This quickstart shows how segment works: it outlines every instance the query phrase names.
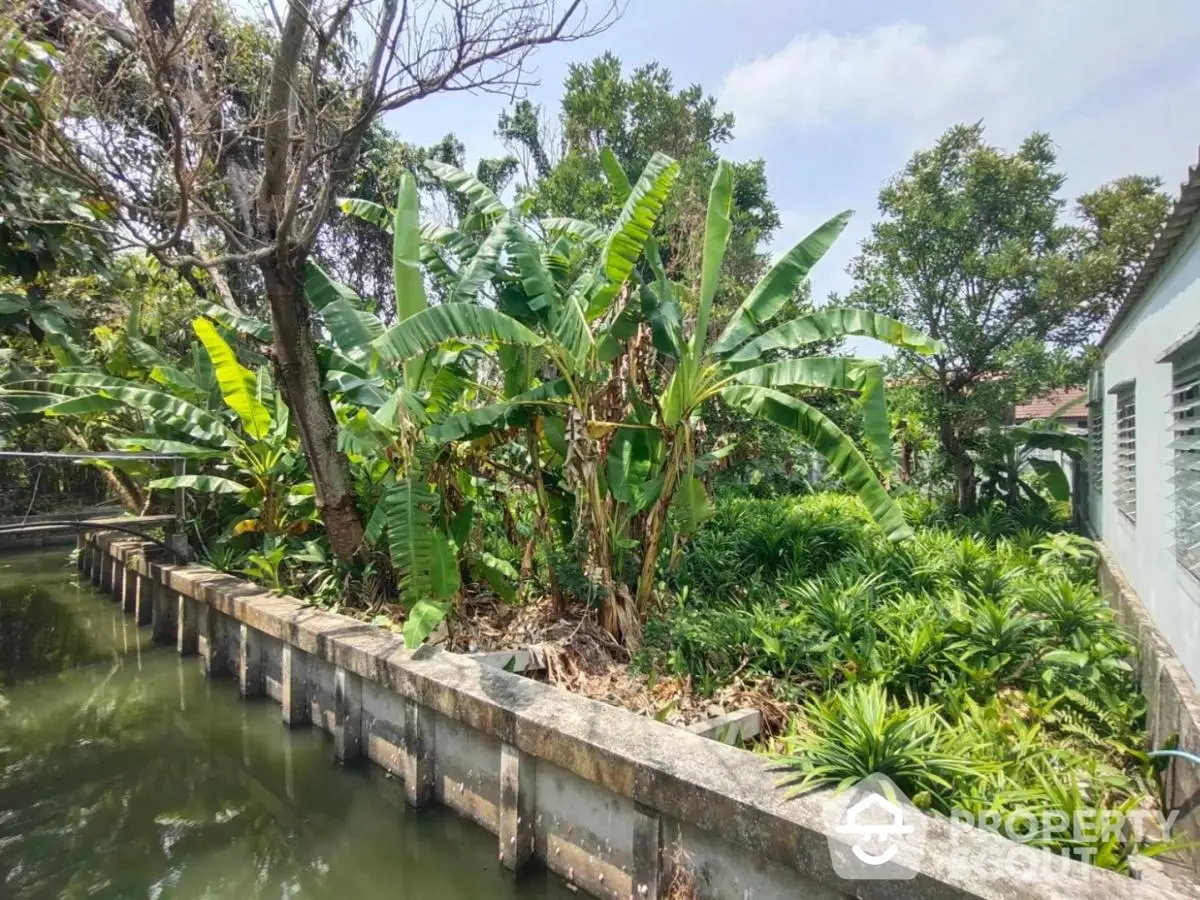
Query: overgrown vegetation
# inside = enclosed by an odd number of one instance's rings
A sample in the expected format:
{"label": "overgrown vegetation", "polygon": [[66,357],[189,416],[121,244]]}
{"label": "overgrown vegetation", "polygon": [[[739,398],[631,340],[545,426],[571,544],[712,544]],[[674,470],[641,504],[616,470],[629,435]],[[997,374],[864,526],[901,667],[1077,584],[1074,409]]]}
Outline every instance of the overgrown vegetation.
{"label": "overgrown vegetation", "polygon": [[[647,671],[687,675],[707,693],[736,677],[764,683],[796,711],[785,731],[767,746],[781,755],[793,790],[847,785],[877,771],[891,778],[917,805],[944,814],[957,809],[973,813],[1138,807],[1157,801],[1153,766],[1144,751],[1144,703],[1128,662],[1133,650],[1097,589],[1092,543],[1068,531],[1063,506],[1034,502],[1011,509],[996,504],[964,518],[928,500],[909,497],[900,503],[916,534],[902,545],[883,540],[858,502],[841,495],[821,494],[767,501],[734,494],[724,498],[679,570],[680,598],[648,631],[640,663]],[[1103,864],[1123,868],[1133,843],[1112,847]],[[1037,835],[1033,844],[1061,850],[1069,836]]]}
{"label": "overgrown vegetation", "polygon": [[[1113,809],[1150,802],[1154,783],[1126,639],[1096,592],[1092,546],[1066,529],[1067,474],[1044,453],[1079,460],[1081,442],[1052,421],[1008,428],[1009,404],[1070,381],[1088,358],[1087,342],[1148,245],[1164,204],[1154,179],[1129,178],[1080,199],[1083,226],[1064,226],[1050,139],[1036,134],[1013,156],[983,144],[981,128],[954,128],[882,191],[883,215],[854,265],[856,307],[813,303],[806,279],[850,218],[840,212],[772,261],[762,245],[779,223],[761,160],[732,165],[717,154],[734,125],[698,87],[679,91],[657,65],[624,76],[615,56],[571,68],[558,143],[548,139],[540,109],[518,102],[499,124],[514,155],[463,168],[464,148],[451,135],[432,149],[402,145],[377,116],[463,79],[510,84],[533,45],[602,28],[611,19],[555,18],[553,3],[498,3],[498,22],[460,39],[497,55],[462,59],[428,50],[435,73],[411,86],[378,59],[354,60],[354,26],[317,3],[293,3],[282,29],[206,1],[155,22],[104,2],[84,27],[74,2],[0,21],[0,418],[5,440],[29,447],[158,451],[186,461],[186,475],[140,459],[98,465],[108,489],[131,513],[150,510],[184,487],[192,550],[209,564],[403,633],[409,642],[447,641],[483,610],[526,622],[524,641],[562,625],[594,628],[614,669],[631,657],[646,684],[673,677],[704,697],[745,682],[791,716],[764,748],[782,758],[794,790],[844,784],[881,771],[928,810]],[[936,242],[941,274],[912,284],[911,250]],[[891,361],[839,354],[849,335],[890,344]],[[1123,868],[1132,844],[1094,846],[1099,864]],[[205,91],[227,98],[221,135],[210,132]],[[78,89],[111,68],[120,74],[92,99]],[[288,96],[310,82],[319,106]],[[84,125],[113,141],[78,141]]]}

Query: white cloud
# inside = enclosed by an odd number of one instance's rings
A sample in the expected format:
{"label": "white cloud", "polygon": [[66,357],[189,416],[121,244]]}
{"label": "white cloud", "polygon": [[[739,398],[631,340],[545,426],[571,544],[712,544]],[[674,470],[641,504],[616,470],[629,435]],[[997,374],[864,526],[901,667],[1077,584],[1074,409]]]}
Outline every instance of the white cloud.
{"label": "white cloud", "polygon": [[826,31],[800,33],[778,52],[735,67],[726,76],[720,94],[720,104],[736,113],[739,135],[749,136],[777,125],[806,128],[824,125],[835,119],[868,122],[924,122],[943,117],[962,105],[964,99],[1002,92],[1013,72],[1005,57],[1003,40],[985,35],[938,42],[924,25],[902,23],[884,25],[864,34],[836,35]]}

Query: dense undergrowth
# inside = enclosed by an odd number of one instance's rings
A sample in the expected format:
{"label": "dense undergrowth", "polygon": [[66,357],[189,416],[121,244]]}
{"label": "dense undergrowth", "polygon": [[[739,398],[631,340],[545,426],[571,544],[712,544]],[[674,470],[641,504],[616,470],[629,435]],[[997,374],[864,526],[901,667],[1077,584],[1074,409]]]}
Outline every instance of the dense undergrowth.
{"label": "dense undergrowth", "polygon": [[[943,814],[962,809],[978,819],[983,813],[1125,810],[1155,806],[1153,764],[1144,751],[1144,701],[1127,661],[1132,649],[1095,585],[1096,555],[1089,541],[1066,530],[1063,509],[1042,505],[1011,510],[994,506],[970,518],[953,515],[926,501],[908,497],[902,506],[917,536],[905,544],[886,541],[856,500],[841,494],[770,500],[728,495],[691,545],[680,570],[678,599],[663,618],[648,623],[640,665],[648,671],[690,676],[700,691],[712,691],[735,678],[760,681],[795,710],[786,732],[765,747],[780,756],[793,790],[848,785],[874,772],[889,776],[917,805]],[[1111,835],[1083,838],[1045,832],[1030,841],[1112,868],[1123,869],[1132,846]]]}

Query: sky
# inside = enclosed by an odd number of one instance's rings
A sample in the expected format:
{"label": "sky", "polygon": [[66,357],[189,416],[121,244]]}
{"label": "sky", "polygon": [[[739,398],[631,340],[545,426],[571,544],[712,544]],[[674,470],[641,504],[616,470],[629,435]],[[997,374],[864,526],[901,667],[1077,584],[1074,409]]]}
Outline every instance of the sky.
{"label": "sky", "polygon": [[[1157,175],[1175,196],[1200,143],[1200,69],[1193,62],[1200,26],[1194,0],[1016,0],[923,2],[916,0],[630,0],[624,15],[610,30],[585,41],[542,49],[533,59],[533,75],[541,82],[525,95],[555,112],[568,66],[611,50],[629,70],[655,60],[671,70],[678,88],[697,82],[736,118],[735,137],[722,154],[733,160],[764,158],[771,196],[779,208],[783,225],[768,250],[781,253],[838,210],[855,209],[854,221],[812,274],[814,299],[850,287],[845,268],[875,218],[878,189],[902,167],[913,151],[931,144],[951,124],[983,120],[989,141],[1012,151],[1034,129],[1048,132],[1056,144],[1071,198],[1127,173]],[[434,96],[389,116],[388,123],[404,140],[430,145],[452,130],[465,143],[469,160],[500,154],[494,123],[511,98],[484,94]]]}

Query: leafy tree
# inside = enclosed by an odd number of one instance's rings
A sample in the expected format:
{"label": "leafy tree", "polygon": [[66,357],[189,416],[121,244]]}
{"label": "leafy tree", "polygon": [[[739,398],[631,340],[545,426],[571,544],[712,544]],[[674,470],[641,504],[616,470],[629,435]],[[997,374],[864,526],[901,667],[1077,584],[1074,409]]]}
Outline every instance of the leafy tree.
{"label": "leafy tree", "polygon": [[881,217],[849,268],[855,280],[850,302],[910,322],[944,343],[946,349],[928,362],[901,353],[896,366],[896,378],[912,386],[922,417],[936,428],[942,453],[953,474],[958,504],[968,510],[975,504],[976,480],[971,451],[982,429],[1001,424],[1010,405],[1079,380],[1079,351],[1105,321],[1151,241],[1167,204],[1154,178],[1126,178],[1079,199],[1080,225],[1064,221],[1063,180],[1049,136],[1033,133],[1014,154],[986,144],[982,124],[950,128],[931,149],[919,151],[879,195]]}
{"label": "leafy tree", "polygon": [[[36,138],[0,133],[2,147],[32,164],[45,166],[107,201],[123,235],[185,270],[236,267],[249,282],[261,284],[273,324],[272,358],[312,473],[322,517],[336,555],[354,560],[363,544],[364,527],[347,458],[337,445],[338,424],[326,393],[304,285],[306,265],[337,196],[359,159],[364,137],[378,117],[445,90],[512,88],[521,82],[526,57],[540,45],[592,35],[612,22],[618,8],[601,3],[598,18],[578,1],[560,10],[553,0],[494,0],[482,8],[473,0],[411,8],[394,0],[373,4],[334,4],[311,0],[290,3],[275,20],[249,21],[220,3],[199,4],[179,16],[173,1],[127,4],[105,0],[64,0],[50,4],[26,3],[15,11],[27,28],[53,41],[60,50],[55,101],[39,106]],[[239,313],[231,291],[220,291],[222,301]]]}
{"label": "leafy tree", "polygon": [[1106,326],[1132,283],[1169,208],[1170,199],[1162,190],[1162,181],[1156,177],[1132,175],[1120,178],[1078,198],[1076,205],[1076,216],[1084,223],[1082,242],[1093,263],[1087,300],[1091,303],[1090,313],[1098,327]]}
{"label": "leafy tree", "polygon": [[[531,157],[528,186],[533,192],[535,213],[607,222],[619,211],[621,200],[607,182],[600,151],[609,149],[625,172],[641,172],[655,151],[669,155],[680,164],[680,176],[660,219],[657,233],[663,263],[669,277],[685,283],[697,283],[703,251],[702,238],[708,187],[717,168],[719,148],[733,138],[734,116],[717,111],[715,99],[696,85],[676,90],[670,71],[654,62],[625,75],[619,58],[608,52],[589,63],[572,65],[565,81],[559,120],[560,140],[556,145],[537,108],[525,101],[500,117],[498,133],[514,151]],[[735,184],[728,251],[716,298],[717,308],[732,308],[739,293],[749,289],[763,272],[768,258],[759,250],[779,226],[778,210],[769,197],[763,160],[731,164]]]}
{"label": "leafy tree", "polygon": [[48,48],[28,40],[13,24],[0,20],[0,335],[25,335],[46,346],[65,364],[74,361],[73,331],[75,310],[48,294],[49,280],[55,275],[101,270],[108,264],[110,235],[103,201],[8,149],[34,140],[44,124],[44,107],[53,91],[53,60]]}

